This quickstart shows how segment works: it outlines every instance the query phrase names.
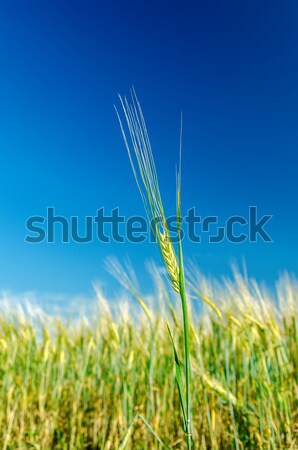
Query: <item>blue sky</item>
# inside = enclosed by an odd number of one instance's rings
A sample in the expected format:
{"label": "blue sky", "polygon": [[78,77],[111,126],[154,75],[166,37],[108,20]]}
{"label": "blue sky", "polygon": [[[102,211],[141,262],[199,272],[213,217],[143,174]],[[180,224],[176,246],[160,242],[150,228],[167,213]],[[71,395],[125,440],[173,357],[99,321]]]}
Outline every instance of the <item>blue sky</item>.
{"label": "blue sky", "polygon": [[231,262],[245,259],[250,275],[270,283],[284,270],[297,273],[297,246],[298,42],[298,7],[295,1],[207,2],[59,1],[2,2],[0,6],[0,143],[1,165],[0,190],[0,290],[63,293],[69,295],[90,293],[92,280],[101,279],[113,290],[113,282],[102,267],[105,256],[114,255],[121,259],[130,258],[145,289],[149,288],[143,262],[150,257],[158,260],[158,251],[153,244],[103,244],[96,241],[91,244],[29,244],[24,242],[26,218],[33,215],[45,215],[47,207],[54,206],[58,215],[92,216],[103,205],[108,213],[117,206],[123,215],[143,214],[143,207],[135,185],[113,107],[119,93],[128,94],[131,84],[135,86],[143,108],[155,156],[164,201],[168,215],[175,213],[175,165],[178,159],[180,110],[184,118],[183,163],[183,211],[195,206],[199,215],[218,215],[222,221],[232,214],[248,216],[249,205],[257,205],[260,213],[274,215],[267,229],[275,243],[235,244],[193,244],[185,241],[185,255],[197,262],[203,272],[218,275],[229,273]]}

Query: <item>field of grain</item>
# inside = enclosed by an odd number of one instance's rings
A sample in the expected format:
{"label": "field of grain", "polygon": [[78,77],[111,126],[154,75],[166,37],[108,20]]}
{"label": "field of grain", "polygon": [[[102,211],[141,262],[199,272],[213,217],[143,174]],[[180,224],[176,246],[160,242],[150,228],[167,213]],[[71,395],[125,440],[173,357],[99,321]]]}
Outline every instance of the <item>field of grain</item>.
{"label": "field of grain", "polygon": [[[98,291],[98,307],[92,317],[82,317],[74,322],[47,316],[41,312],[28,314],[18,308],[1,308],[0,339],[0,448],[4,450],[29,449],[47,450],[112,449],[150,450],[163,448],[185,449],[184,433],[181,427],[181,413],[175,380],[174,358],[166,323],[170,324],[177,349],[183,356],[183,329],[178,296],[168,288],[155,268],[155,292],[150,298],[142,297],[137,290],[134,294],[139,303],[129,296],[110,309],[108,300]],[[198,274],[190,277],[192,281],[187,287],[190,300],[190,333],[192,416],[192,426],[195,449],[294,449],[298,447],[298,378],[297,281],[286,276],[280,278],[273,293],[236,272],[232,280],[207,280]]]}

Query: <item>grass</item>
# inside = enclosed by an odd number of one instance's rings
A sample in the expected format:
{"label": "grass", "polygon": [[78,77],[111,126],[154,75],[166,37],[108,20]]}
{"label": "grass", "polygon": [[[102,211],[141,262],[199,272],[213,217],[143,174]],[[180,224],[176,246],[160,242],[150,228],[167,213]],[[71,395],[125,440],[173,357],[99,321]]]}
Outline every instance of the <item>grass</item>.
{"label": "grass", "polygon": [[[99,310],[91,319],[83,318],[75,325],[40,315],[34,318],[14,312],[1,314],[0,337],[0,448],[4,450],[47,449],[128,449],[138,450],[163,448],[156,436],[170,448],[186,449],[176,386],[172,352],[165,323],[170,322],[178,353],[184,351],[183,322],[176,294],[171,293],[155,269],[156,291],[150,301],[136,291],[148,309],[150,316],[139,306],[121,302],[112,313],[107,303],[101,296]],[[193,288],[189,286],[191,301],[189,348],[193,370],[191,393],[193,402],[192,415],[192,428],[197,449],[297,449],[298,431],[298,379],[297,282],[285,277],[279,281],[277,294],[270,297],[266,290],[236,273],[234,281],[213,282],[205,280],[191,269]],[[199,301],[195,289],[217,304],[218,312],[206,303],[199,313],[196,306]],[[155,437],[148,426],[155,432]]]}

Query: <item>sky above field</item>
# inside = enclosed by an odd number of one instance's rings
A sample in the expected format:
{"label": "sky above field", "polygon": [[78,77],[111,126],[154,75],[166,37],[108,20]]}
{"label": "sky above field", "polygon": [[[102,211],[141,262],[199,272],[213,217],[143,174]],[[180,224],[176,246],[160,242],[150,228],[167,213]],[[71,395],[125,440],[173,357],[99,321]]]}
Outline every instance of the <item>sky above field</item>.
{"label": "sky above field", "polygon": [[185,257],[196,262],[204,273],[217,276],[229,273],[232,261],[241,264],[245,259],[249,275],[271,283],[284,269],[297,274],[297,237],[298,51],[298,2],[258,1],[170,2],[32,1],[1,1],[0,10],[0,131],[1,172],[0,181],[0,289],[16,293],[32,291],[45,295],[89,295],[92,281],[101,280],[107,291],[116,289],[112,278],[106,273],[102,262],[112,254],[120,259],[130,258],[144,291],[151,288],[143,264],[148,259],[159,261],[158,251],[152,243],[102,243],[95,239],[90,243],[62,242],[33,244],[25,242],[27,219],[31,216],[45,216],[48,207],[54,207],[57,215],[78,216],[83,230],[85,216],[94,216],[102,206],[108,215],[117,206],[123,216],[143,215],[143,206],[135,184],[113,106],[118,103],[117,92],[128,95],[131,85],[135,86],[147,123],[167,215],[175,214],[175,168],[179,154],[180,111],[183,111],[183,159],[182,208],[184,213],[194,206],[199,217],[218,216],[221,225],[231,216],[238,215],[248,218],[249,206],[257,206],[259,215],[274,215],[265,227],[273,242],[237,243],[228,242],[210,243],[204,238],[200,244],[185,241]]}

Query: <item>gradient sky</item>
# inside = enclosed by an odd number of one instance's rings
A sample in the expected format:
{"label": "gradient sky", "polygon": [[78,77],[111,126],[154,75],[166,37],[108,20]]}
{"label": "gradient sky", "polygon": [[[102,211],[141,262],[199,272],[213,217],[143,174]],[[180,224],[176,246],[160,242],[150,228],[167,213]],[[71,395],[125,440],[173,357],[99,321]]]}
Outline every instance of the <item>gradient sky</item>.
{"label": "gradient sky", "polygon": [[131,84],[135,86],[142,105],[152,144],[167,214],[175,213],[175,167],[178,157],[180,111],[184,118],[183,165],[183,211],[194,206],[200,215],[218,215],[223,222],[231,214],[247,215],[249,205],[258,205],[259,213],[275,215],[267,228],[275,243],[235,244],[185,244],[185,255],[198,263],[203,272],[218,275],[229,273],[231,262],[245,259],[250,275],[270,283],[284,270],[297,273],[297,229],[298,59],[298,7],[295,1],[206,2],[62,1],[1,1],[0,10],[0,141],[1,163],[0,190],[0,290],[19,292],[30,291],[69,295],[90,293],[92,281],[99,279],[112,289],[114,281],[104,272],[103,263],[105,256],[130,257],[145,290],[149,287],[143,264],[146,259],[159,257],[156,247],[150,243],[132,244],[29,244],[24,242],[26,219],[32,215],[44,215],[48,206],[54,206],[58,215],[95,215],[97,209],[104,206],[107,212],[118,206],[123,215],[143,214],[143,206],[135,185],[113,107],[117,100],[117,93],[128,94]]}

